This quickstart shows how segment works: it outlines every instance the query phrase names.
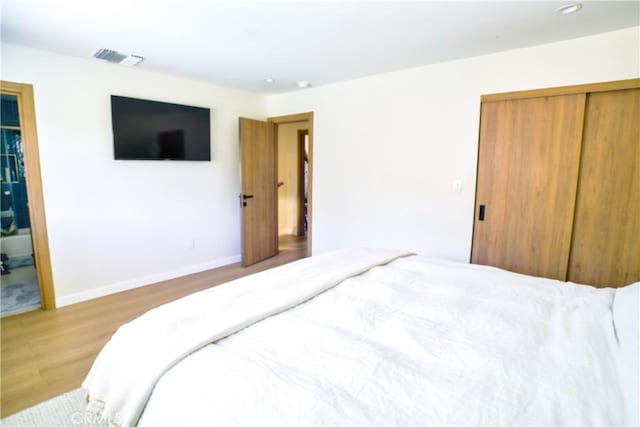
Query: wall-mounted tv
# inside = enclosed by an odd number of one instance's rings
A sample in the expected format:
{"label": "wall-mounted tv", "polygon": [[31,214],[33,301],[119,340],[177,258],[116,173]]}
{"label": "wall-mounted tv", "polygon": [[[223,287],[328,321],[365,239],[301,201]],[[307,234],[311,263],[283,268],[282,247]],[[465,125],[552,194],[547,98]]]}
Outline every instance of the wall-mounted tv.
{"label": "wall-mounted tv", "polygon": [[111,95],[112,124],[114,145],[114,159],[119,160],[169,160],[210,161],[210,109],[196,107]]}

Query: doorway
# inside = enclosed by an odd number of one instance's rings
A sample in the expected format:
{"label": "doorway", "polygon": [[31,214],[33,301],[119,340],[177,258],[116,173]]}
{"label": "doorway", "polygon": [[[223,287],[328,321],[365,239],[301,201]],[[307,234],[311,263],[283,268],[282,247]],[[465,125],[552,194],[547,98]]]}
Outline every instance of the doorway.
{"label": "doorway", "polygon": [[[312,234],[313,113],[309,112],[284,116],[272,117],[265,121],[244,118],[240,117],[241,179],[240,205],[242,212],[242,265],[246,267],[277,255],[280,250],[302,252],[302,256],[311,256]],[[279,203],[279,193],[288,194],[286,201],[287,209],[279,212],[280,207],[285,205]],[[288,138],[291,145],[286,148],[278,148],[278,141]],[[279,151],[288,156],[285,160],[279,161]],[[280,227],[281,222],[291,225]],[[304,149],[299,148],[302,140]],[[278,177],[279,172],[285,175]]]}
{"label": "doorway", "polygon": [[0,85],[1,89],[1,116],[0,125],[1,139],[0,143],[1,225],[0,241],[1,245],[2,298],[0,309],[0,315],[5,316],[39,308],[50,309],[55,308],[55,303],[47,238],[36,132],[35,111],[33,99],[33,89],[31,85],[1,81]]}
{"label": "doorway", "polygon": [[277,159],[277,174],[278,236],[278,251],[293,250],[298,250],[306,247],[307,243],[308,219],[308,164],[309,154],[308,147],[309,125],[307,120],[297,122],[277,124],[276,129]]}
{"label": "doorway", "polygon": [[278,247],[279,251],[298,250],[304,250],[307,256],[311,256],[312,239],[313,149],[313,112],[274,117],[268,118],[275,126],[274,133],[277,150],[277,164],[278,196],[277,200],[278,226]]}

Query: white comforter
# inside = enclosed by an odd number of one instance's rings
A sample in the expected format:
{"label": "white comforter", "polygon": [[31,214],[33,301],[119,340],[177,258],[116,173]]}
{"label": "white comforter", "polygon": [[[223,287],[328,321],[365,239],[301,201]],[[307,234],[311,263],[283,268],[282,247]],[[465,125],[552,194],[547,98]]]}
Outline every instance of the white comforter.
{"label": "white comforter", "polygon": [[191,354],[164,374],[156,386],[140,420],[140,426],[167,425],[183,426],[207,424],[225,426],[384,425],[625,424],[625,406],[620,378],[626,368],[618,364],[611,307],[615,291],[528,277],[486,267],[408,257],[347,280],[304,303],[266,319]]}
{"label": "white comforter", "polygon": [[393,260],[411,254],[406,252],[364,248],[337,252],[306,259],[239,279],[186,297],[152,310],[119,329],[101,351],[82,385],[87,391],[88,411],[108,420],[112,424],[120,426],[135,425],[156,383],[166,371],[189,354],[212,342],[221,339],[271,315],[285,311],[340,283],[350,277],[364,272],[377,265],[383,265]]}

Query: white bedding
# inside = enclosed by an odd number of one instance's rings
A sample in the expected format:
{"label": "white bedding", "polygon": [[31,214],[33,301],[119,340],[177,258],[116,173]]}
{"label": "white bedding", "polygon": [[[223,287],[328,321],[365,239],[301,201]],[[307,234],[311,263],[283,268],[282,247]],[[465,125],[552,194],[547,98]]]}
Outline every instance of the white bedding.
{"label": "white bedding", "polygon": [[169,368],[189,354],[212,342],[221,339],[269,316],[291,308],[340,283],[347,278],[364,272],[377,265],[383,265],[395,259],[412,254],[408,252],[361,248],[347,251],[339,251],[302,260],[226,283],[188,296],[156,308],[120,328],[100,352],[82,386],[87,390],[88,411],[118,426],[128,426],[135,425],[156,383]]}
{"label": "white bedding", "polygon": [[611,309],[615,291],[519,275],[488,267],[430,260],[415,256],[401,259],[347,280],[304,303],[270,317],[187,356],[162,376],[156,385],[138,424],[142,426],[169,425],[181,426],[211,424],[224,426],[383,425],[626,424],[637,408],[625,407],[623,384],[616,372],[626,372],[619,362]]}
{"label": "white bedding", "polygon": [[626,409],[625,420],[631,425],[640,425],[640,360],[640,281],[617,289],[612,308],[614,319],[615,332],[618,343],[618,360],[617,365],[621,379]]}

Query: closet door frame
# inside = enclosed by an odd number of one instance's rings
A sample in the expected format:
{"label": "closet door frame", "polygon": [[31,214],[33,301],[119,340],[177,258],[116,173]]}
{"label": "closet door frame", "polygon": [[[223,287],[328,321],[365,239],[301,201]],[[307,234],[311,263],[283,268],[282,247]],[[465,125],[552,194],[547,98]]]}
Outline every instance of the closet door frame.
{"label": "closet door frame", "polygon": [[481,103],[513,99],[537,98],[537,97],[593,93],[629,89],[640,88],[640,78],[605,82],[548,88],[489,94],[481,95]]}

